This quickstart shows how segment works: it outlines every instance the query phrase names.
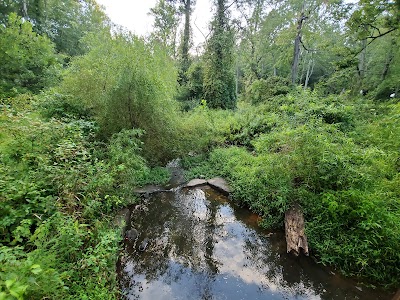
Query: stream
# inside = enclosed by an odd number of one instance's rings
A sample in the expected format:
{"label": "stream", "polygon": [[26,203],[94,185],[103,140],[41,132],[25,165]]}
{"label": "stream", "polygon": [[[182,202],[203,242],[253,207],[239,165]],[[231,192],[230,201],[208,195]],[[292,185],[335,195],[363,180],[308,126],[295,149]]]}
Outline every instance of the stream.
{"label": "stream", "polygon": [[[260,229],[257,224],[258,216],[231,203],[226,197],[207,186],[199,188],[175,188],[168,192],[155,193],[147,196],[143,204],[130,207],[127,229],[134,228],[139,232],[138,238],[133,242],[126,241],[117,266],[117,271],[120,287],[125,299],[352,299],[390,299],[390,294],[365,287],[350,279],[343,278],[317,263],[310,257],[301,256],[297,257],[286,253],[286,248],[284,232],[270,232]],[[145,251],[139,251],[140,245],[145,238],[150,239]]]}

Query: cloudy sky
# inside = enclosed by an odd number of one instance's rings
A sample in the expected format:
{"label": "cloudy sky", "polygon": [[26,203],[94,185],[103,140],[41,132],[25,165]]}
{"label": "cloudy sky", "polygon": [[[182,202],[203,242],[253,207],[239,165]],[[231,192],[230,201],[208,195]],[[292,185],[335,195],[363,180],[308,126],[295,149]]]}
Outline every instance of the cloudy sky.
{"label": "cloudy sky", "polygon": [[[114,23],[121,25],[138,35],[145,35],[151,31],[151,27],[153,22],[152,17],[148,15],[150,8],[154,7],[156,3],[156,0],[95,0],[100,4],[104,6],[106,13]],[[210,11],[211,7],[210,0],[197,0],[195,10],[192,16],[192,29],[194,37],[194,44],[197,45],[204,42],[203,34],[208,35],[208,24],[212,15]]]}

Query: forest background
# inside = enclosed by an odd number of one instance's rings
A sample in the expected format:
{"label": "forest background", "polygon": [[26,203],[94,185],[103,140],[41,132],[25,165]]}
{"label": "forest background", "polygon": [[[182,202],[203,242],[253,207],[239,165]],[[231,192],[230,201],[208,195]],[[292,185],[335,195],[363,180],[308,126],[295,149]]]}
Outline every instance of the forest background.
{"label": "forest background", "polygon": [[170,159],[181,158],[188,179],[200,176],[224,176],[233,188],[232,200],[261,215],[260,226],[271,229],[282,227],[284,212],[295,203],[303,207],[310,247],[319,262],[334,266],[344,274],[380,287],[395,288],[400,285],[400,125],[400,76],[399,1],[359,1],[356,5],[334,0],[257,0],[213,0],[214,13],[203,52],[193,52],[191,18],[196,2],[192,0],[159,0],[150,13],[154,16],[153,32],[143,39],[112,24],[100,6],[94,0],[5,0],[0,3],[0,216],[0,299],[93,299],[113,299],[119,297],[115,271],[121,232],[112,222],[113,216],[118,209],[136,201],[133,188],[152,183],[164,184],[170,176],[164,166]]}

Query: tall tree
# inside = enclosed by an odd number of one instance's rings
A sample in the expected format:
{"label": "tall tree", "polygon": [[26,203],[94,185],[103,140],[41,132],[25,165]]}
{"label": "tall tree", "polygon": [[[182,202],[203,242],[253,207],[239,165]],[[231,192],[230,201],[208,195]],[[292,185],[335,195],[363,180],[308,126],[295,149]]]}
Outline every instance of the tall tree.
{"label": "tall tree", "polygon": [[263,56],[258,50],[262,42],[262,38],[260,35],[260,31],[262,24],[265,4],[266,0],[242,0],[237,2],[237,10],[240,12],[242,21],[240,30],[241,38],[240,51],[243,55],[243,59],[245,76],[248,81],[259,79],[264,75],[263,68],[258,68]]}
{"label": "tall tree", "polygon": [[154,18],[152,38],[160,42],[167,50],[169,55],[176,59],[177,41],[176,43],[180,14],[179,9],[172,3],[165,0],[159,0],[154,8],[150,8],[150,13]]}
{"label": "tall tree", "polygon": [[[182,74],[186,74],[187,71],[190,65],[189,55],[190,43],[190,26],[191,4],[191,0],[182,0],[183,5],[184,9],[185,20],[181,48],[181,70]],[[185,81],[186,80],[186,76],[184,76],[183,80]]]}
{"label": "tall tree", "polygon": [[45,35],[56,44],[57,51],[72,56],[82,54],[85,50],[85,46],[82,42],[82,38],[89,32],[96,32],[109,25],[109,20],[95,0],[83,0],[79,1],[73,0],[14,0],[16,1],[7,0],[0,4],[0,23],[5,24],[9,13],[14,12],[30,21],[33,26],[33,30],[41,35]]}
{"label": "tall tree", "polygon": [[32,30],[32,25],[29,21],[25,21],[14,13],[10,13],[6,27],[0,25],[0,72],[1,76],[0,83],[0,96],[12,96],[17,93],[30,92],[38,92],[52,83],[57,76],[61,66],[59,57],[55,54],[54,45],[48,38],[39,35]]}
{"label": "tall tree", "polygon": [[298,72],[298,68],[300,56],[300,45],[302,37],[302,33],[303,23],[308,17],[305,14],[305,0],[302,4],[298,19],[297,20],[296,34],[294,42],[294,48],[293,59],[291,69],[291,82],[293,85],[296,84],[297,80]]}
{"label": "tall tree", "polygon": [[181,84],[185,84],[187,81],[187,72],[189,68],[191,63],[190,58],[190,53],[189,55],[191,44],[191,25],[190,27],[191,16],[196,0],[168,0],[171,2],[180,4],[180,8],[184,15],[184,28],[182,36],[182,40],[180,45],[179,54],[180,69],[179,80]]}
{"label": "tall tree", "polygon": [[[381,1],[374,0],[372,1],[360,0],[347,23],[349,30],[349,34],[357,39],[359,46],[357,52],[359,60],[358,68],[359,82],[359,87],[362,88],[369,83],[366,77],[368,69],[368,65],[367,60],[369,51],[367,50],[374,41],[379,40],[384,43],[387,36],[394,40],[398,39],[400,24],[400,0],[392,1],[387,0]],[[387,73],[391,64],[385,64],[383,73]],[[391,48],[389,45],[389,52]],[[391,55],[387,57],[390,59]]]}
{"label": "tall tree", "polygon": [[212,108],[234,109],[236,106],[235,79],[234,74],[234,33],[229,23],[229,14],[227,4],[227,0],[215,0],[216,12],[211,24],[211,36],[207,42],[205,56],[204,85],[204,96],[208,104]]}

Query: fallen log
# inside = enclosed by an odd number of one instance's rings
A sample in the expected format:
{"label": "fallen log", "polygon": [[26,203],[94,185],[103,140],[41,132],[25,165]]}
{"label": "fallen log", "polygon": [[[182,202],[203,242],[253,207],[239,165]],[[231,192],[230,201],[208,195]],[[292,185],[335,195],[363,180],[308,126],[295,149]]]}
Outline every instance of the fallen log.
{"label": "fallen log", "polygon": [[295,205],[289,209],[285,214],[285,229],[287,248],[287,253],[292,252],[297,256],[300,254],[302,248],[304,253],[307,257],[309,253],[308,248],[307,238],[305,234],[304,219],[303,214],[299,205]]}

